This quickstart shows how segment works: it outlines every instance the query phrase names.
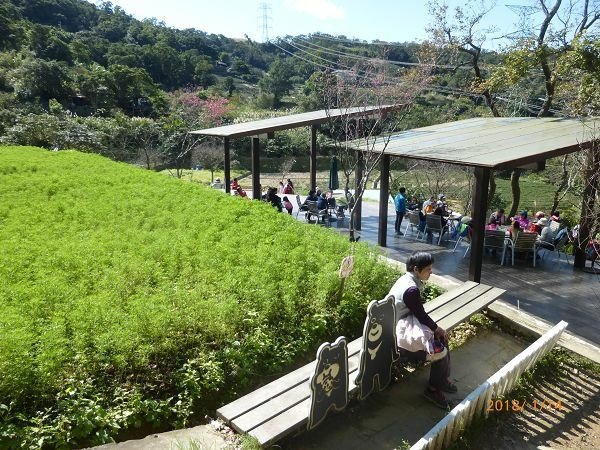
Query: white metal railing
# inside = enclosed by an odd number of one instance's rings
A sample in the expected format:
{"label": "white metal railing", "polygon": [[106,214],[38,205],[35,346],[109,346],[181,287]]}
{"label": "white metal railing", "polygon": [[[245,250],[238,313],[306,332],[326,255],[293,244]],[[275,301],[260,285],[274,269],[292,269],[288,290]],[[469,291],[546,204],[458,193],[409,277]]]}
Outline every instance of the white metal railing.
{"label": "white metal railing", "polygon": [[521,374],[528,370],[542,357],[553,348],[562,333],[567,326],[567,322],[561,321],[489,378],[471,393],[412,447],[411,450],[422,450],[441,449],[448,446],[457,439],[460,431],[464,429],[477,417],[483,414],[487,417],[488,413],[487,405],[492,398],[498,398],[511,391]]}

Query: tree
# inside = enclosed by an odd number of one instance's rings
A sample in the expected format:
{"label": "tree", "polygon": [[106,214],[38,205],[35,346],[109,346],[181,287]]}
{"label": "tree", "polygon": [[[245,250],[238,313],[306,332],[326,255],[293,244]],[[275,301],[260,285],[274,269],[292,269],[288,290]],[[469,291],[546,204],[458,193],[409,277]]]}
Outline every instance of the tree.
{"label": "tree", "polygon": [[[350,220],[349,239],[354,242],[359,239],[355,234],[357,206],[363,195],[371,175],[379,166],[393,132],[397,130],[405,111],[409,109],[413,101],[430,81],[433,54],[425,44],[421,60],[422,64],[414,68],[398,72],[391,68],[384,60],[378,59],[374,60],[366,59],[354,65],[350,71],[342,76],[325,76],[321,78],[323,85],[318,88],[323,94],[329,118],[328,124],[330,136],[333,140],[337,157],[345,176],[345,190],[350,193],[350,177],[356,173],[355,190],[349,205]],[[343,113],[339,116],[330,114],[333,109],[340,109]],[[397,110],[390,112],[389,107],[393,107]]]}
{"label": "tree", "polygon": [[[452,19],[448,13],[448,6],[444,0],[428,0],[429,13],[433,18],[433,24],[428,30],[437,46],[444,49],[448,55],[450,62],[458,68],[467,65],[472,67],[474,77],[470,82],[470,88],[476,96],[482,96],[493,117],[501,117],[496,100],[484,78],[481,67],[482,48],[486,38],[486,32],[482,27],[482,21],[495,5],[495,1],[481,0],[467,0],[460,6],[455,7]],[[512,209],[516,211],[520,198],[520,192],[517,175],[521,172],[517,169],[513,172],[511,180],[513,203]],[[490,175],[488,198],[488,205],[495,196],[496,186],[493,170]]]}
{"label": "tree", "polygon": [[203,167],[211,172],[211,183],[214,182],[214,174],[215,170],[222,168],[224,163],[224,156],[223,149],[210,142],[204,142],[202,145],[198,145],[194,153],[194,159],[198,161]]}
{"label": "tree", "polygon": [[268,73],[259,81],[259,86],[262,91],[273,94],[274,98],[274,106],[276,107],[280,105],[282,96],[289,93],[293,86],[291,79],[294,74],[294,70],[291,61],[278,58],[270,65]]}
{"label": "tree", "polygon": [[18,98],[22,100],[31,101],[38,100],[44,109],[49,110],[49,100],[53,98],[64,104],[69,104],[71,95],[73,94],[72,81],[68,69],[64,63],[53,61],[47,61],[40,59],[26,59],[20,66],[11,72],[11,78],[13,87]]}

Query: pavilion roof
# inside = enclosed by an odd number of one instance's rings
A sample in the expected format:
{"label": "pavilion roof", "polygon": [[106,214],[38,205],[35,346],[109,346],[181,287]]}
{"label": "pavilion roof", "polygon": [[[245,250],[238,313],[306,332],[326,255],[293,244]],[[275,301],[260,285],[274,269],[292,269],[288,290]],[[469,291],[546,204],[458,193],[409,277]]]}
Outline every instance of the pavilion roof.
{"label": "pavilion roof", "polygon": [[573,152],[589,147],[600,131],[600,119],[589,119],[585,121],[579,119],[511,117],[512,118],[475,118],[414,129],[391,135],[386,148],[384,138],[378,137],[376,142],[368,145],[364,142],[356,141],[356,147],[365,151],[371,149],[376,152],[384,150],[387,155],[475,167],[502,169],[517,167]]}
{"label": "pavilion roof", "polygon": [[345,108],[314,111],[248,122],[228,125],[200,130],[193,131],[190,133],[209,136],[228,137],[241,137],[254,136],[267,133],[327,122],[331,118],[336,118],[342,116],[362,116],[377,112],[387,112],[394,109],[402,108],[402,105],[380,105],[373,106]]}

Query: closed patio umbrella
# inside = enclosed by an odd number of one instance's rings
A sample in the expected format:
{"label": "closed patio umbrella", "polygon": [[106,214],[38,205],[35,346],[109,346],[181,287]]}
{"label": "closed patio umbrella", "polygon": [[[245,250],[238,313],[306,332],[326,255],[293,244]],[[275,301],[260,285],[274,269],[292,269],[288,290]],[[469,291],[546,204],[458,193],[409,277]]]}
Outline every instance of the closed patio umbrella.
{"label": "closed patio umbrella", "polygon": [[339,188],[338,170],[337,157],[333,156],[330,163],[329,178],[328,187],[331,191],[335,190]]}

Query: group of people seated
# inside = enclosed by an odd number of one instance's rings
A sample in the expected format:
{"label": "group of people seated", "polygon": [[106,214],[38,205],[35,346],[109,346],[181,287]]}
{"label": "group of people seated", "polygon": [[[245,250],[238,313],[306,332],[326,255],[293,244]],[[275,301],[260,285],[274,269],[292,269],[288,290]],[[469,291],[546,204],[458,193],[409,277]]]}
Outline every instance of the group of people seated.
{"label": "group of people seated", "polygon": [[[431,195],[427,201],[420,202],[416,196],[409,196],[406,208],[410,211],[417,211],[419,215],[419,225],[418,227],[419,231],[424,232],[426,227],[426,216],[429,214],[439,215],[442,227],[446,227],[451,213],[446,202],[446,196],[443,194],[438,194],[437,199],[435,195]],[[431,238],[432,233],[428,233],[428,238]]]}
{"label": "group of people seated", "polygon": [[[545,243],[551,244],[555,241],[557,233],[561,227],[560,224],[560,211],[555,211],[550,214],[550,220],[543,211],[538,211],[530,221],[527,210],[520,211],[519,214],[511,218],[507,218],[504,209],[500,208],[490,215],[486,228],[490,230],[495,230],[499,227],[509,225],[509,230],[512,240],[516,238],[519,231],[529,232],[538,234],[541,247]],[[558,223],[558,226],[552,226],[552,222]]]}
{"label": "group of people seated", "polygon": [[307,211],[310,202],[316,203],[316,206],[319,211],[326,211],[326,215],[330,209],[336,209],[336,200],[333,195],[332,191],[322,192],[318,190],[311,189],[307,197],[301,206],[301,211]]}
{"label": "group of people seated", "polygon": [[[530,220],[527,210],[523,210],[513,217],[507,217],[503,209],[500,208],[490,215],[486,229],[491,230],[502,229],[507,226],[510,237],[513,241],[518,237],[519,232],[537,233],[537,247],[542,249],[553,250],[559,242],[568,232],[568,228],[561,222],[560,211],[554,211],[548,216],[542,211],[538,211]],[[537,258],[541,258],[538,254]]]}

